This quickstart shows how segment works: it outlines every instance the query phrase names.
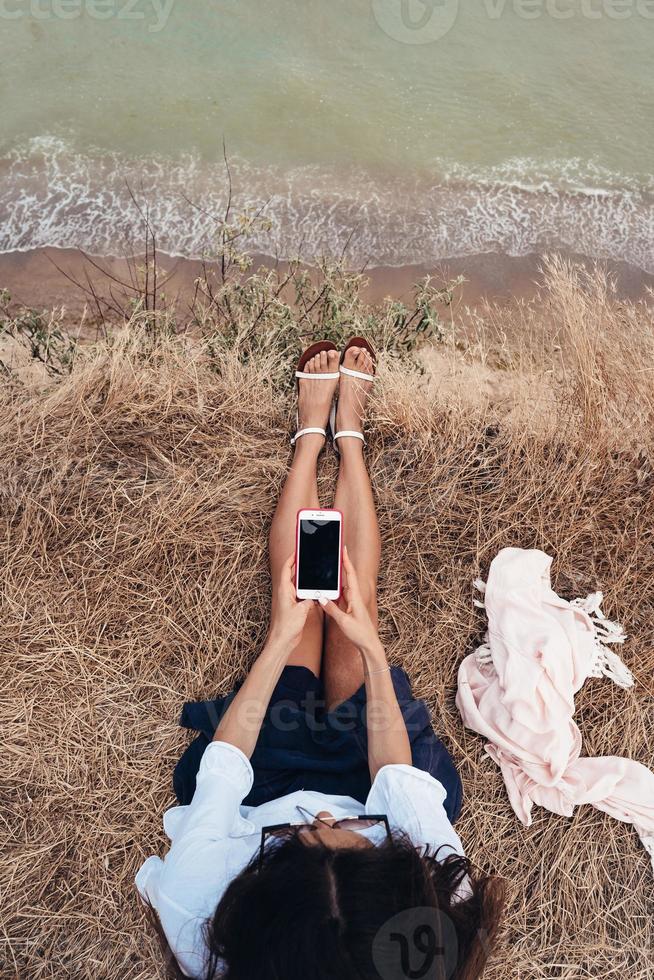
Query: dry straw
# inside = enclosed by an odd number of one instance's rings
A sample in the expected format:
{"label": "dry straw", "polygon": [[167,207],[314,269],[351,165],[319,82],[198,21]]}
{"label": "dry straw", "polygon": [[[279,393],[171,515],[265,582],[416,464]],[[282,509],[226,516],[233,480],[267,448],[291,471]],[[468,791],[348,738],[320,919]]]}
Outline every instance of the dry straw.
{"label": "dry straw", "polygon": [[[286,380],[294,347],[266,341],[265,316],[255,345],[240,321],[227,341],[208,310],[195,339],[174,334],[137,314],[121,337],[85,351],[57,383],[22,385],[9,376],[2,389],[2,730],[4,739],[0,932],[2,978],[152,978],[164,975],[132,883],[142,859],[165,848],[161,817],[171,798],[171,769],[186,740],[175,724],[183,701],[227,692],[263,643],[268,606],[267,527],[288,464],[292,398]],[[461,769],[466,797],[459,830],[475,863],[506,876],[511,890],[502,944],[486,975],[493,980],[644,980],[652,975],[653,932],[651,867],[632,830],[587,807],[568,821],[538,810],[529,830],[516,822],[499,775],[476,736],[463,730],[453,699],[457,665],[480,639],[484,619],[474,608],[472,582],[502,546],[541,547],[555,556],[554,587],[567,597],[603,588],[606,613],[622,622],[630,634],[623,656],[637,677],[633,691],[591,679],[578,698],[578,718],[589,754],[626,754],[652,765],[654,592],[651,309],[618,303],[604,278],[551,261],[539,300],[506,312],[464,313],[429,362],[444,384],[411,368],[392,343],[392,315],[350,305],[362,328],[384,320],[387,340],[371,420],[367,453],[378,502],[384,547],[380,592],[381,630],[393,661],[405,665]],[[335,475],[334,456],[325,452],[320,487],[327,504]],[[473,382],[483,367],[488,396]],[[313,319],[303,325],[313,336],[324,326]]]}

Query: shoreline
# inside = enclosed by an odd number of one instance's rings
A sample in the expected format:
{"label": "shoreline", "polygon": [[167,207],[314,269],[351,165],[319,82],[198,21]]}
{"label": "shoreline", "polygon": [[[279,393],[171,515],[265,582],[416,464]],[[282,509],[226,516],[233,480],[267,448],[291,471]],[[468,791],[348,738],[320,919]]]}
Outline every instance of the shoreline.
{"label": "shoreline", "polygon": [[[463,275],[466,281],[456,293],[456,304],[474,308],[489,303],[502,305],[531,298],[538,292],[539,268],[545,253],[534,252],[527,255],[515,257],[500,253],[489,253],[445,259],[436,263],[397,266],[381,265],[364,269],[363,273],[369,281],[362,294],[366,302],[374,306],[387,297],[398,300],[410,299],[414,283],[428,275],[443,283]],[[109,295],[110,278],[94,267],[78,249],[45,247],[29,250],[0,253],[0,288],[9,289],[13,304],[32,308],[47,309],[64,306],[70,319],[81,316],[89,302],[83,291],[65,276],[86,284],[88,275],[93,286],[103,295]],[[552,250],[566,258],[587,266],[598,264],[615,278],[617,298],[635,301],[645,298],[654,287],[654,276],[629,263],[603,259],[599,260],[563,250]],[[165,289],[166,302],[179,307],[188,305],[192,297],[195,279],[202,271],[201,260],[175,257],[160,251],[158,255],[162,277],[170,272],[170,279]],[[129,259],[113,256],[92,256],[93,262],[115,278],[125,278],[129,268]],[[277,263],[269,256],[253,254],[253,268],[272,267]],[[287,263],[279,261],[282,270]],[[307,265],[310,272],[315,266]]]}
{"label": "shoreline", "polygon": [[385,267],[438,262],[449,256],[476,256],[494,251],[518,257],[545,250],[568,251],[636,265],[653,275],[654,185],[647,169],[644,173],[608,167],[574,157],[512,157],[502,163],[466,166],[438,156],[415,168],[384,166],[382,160],[365,167],[343,163],[261,163],[230,154],[228,175],[223,157],[205,157],[192,150],[164,155],[139,155],[80,146],[70,135],[47,133],[10,145],[0,157],[0,250],[65,247],[73,243],[98,256],[141,251],[145,210],[163,252],[202,257],[212,245],[230,199],[232,217],[259,215],[248,226],[242,241],[252,254],[303,255],[309,263],[317,263],[322,255],[347,254],[355,266],[371,261]]}

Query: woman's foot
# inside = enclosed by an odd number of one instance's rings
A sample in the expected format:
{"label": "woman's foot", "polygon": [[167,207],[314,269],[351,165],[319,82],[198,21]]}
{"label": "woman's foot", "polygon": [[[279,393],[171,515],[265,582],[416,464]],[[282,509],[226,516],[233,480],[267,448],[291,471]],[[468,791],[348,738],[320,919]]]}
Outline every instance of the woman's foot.
{"label": "woman's foot", "polygon": [[[366,408],[370,392],[373,386],[373,382],[368,381],[341,374],[336,416],[336,431],[348,430],[362,432]],[[373,376],[375,372],[375,367],[373,359],[369,351],[364,348],[353,346],[346,351],[343,362],[343,367]],[[351,437],[344,437],[338,440],[341,453],[346,446],[356,446],[361,450],[364,444],[361,440]]]}
{"label": "woman's foot", "polygon": [[[320,380],[314,381],[300,377],[298,395],[298,431],[312,427],[326,428],[338,380]],[[338,373],[339,354],[336,349],[318,353],[303,366],[302,371],[312,375]],[[321,448],[324,443],[324,437],[318,434],[310,434],[300,437],[295,446]]]}

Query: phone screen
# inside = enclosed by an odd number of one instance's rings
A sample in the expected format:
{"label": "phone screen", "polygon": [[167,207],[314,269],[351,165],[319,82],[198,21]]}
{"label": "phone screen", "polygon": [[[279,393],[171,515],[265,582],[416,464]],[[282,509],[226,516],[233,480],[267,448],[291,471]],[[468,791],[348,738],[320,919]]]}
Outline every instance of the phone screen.
{"label": "phone screen", "polygon": [[300,524],[298,574],[298,588],[303,589],[325,591],[334,591],[338,589],[340,550],[340,533],[341,521],[335,520],[301,519]]}

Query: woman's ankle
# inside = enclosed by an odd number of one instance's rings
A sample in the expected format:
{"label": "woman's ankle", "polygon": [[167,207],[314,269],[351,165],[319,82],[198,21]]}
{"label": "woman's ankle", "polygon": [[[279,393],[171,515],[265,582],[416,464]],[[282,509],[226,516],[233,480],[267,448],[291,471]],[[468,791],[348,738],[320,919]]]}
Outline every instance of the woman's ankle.
{"label": "woman's ankle", "polygon": [[325,444],[325,437],[316,433],[310,433],[299,438],[294,446],[294,459],[306,458],[317,458]]}
{"label": "woman's ankle", "polygon": [[338,441],[338,446],[341,464],[345,461],[358,459],[363,461],[364,457],[364,442],[354,437],[341,437]]}

